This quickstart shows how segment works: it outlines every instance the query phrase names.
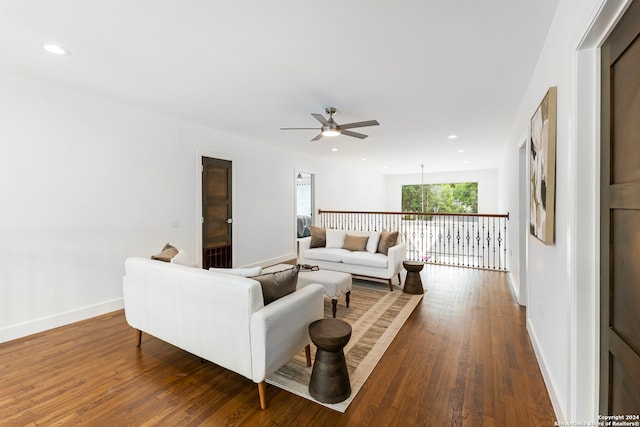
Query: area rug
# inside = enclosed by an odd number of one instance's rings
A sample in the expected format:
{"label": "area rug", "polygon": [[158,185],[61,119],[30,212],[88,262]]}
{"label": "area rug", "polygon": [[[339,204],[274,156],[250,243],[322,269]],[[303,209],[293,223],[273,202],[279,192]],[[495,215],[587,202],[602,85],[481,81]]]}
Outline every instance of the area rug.
{"label": "area rug", "polygon": [[[409,316],[423,297],[423,295],[412,295],[404,293],[398,286],[391,292],[383,285],[368,284],[364,281],[354,280],[349,309],[345,307],[345,297],[338,299],[338,307],[336,317],[349,323],[352,327],[351,339],[344,349],[352,391],[350,397],[341,403],[329,404],[319,402],[309,395],[308,388],[312,367],[307,367],[304,350],[291,361],[266,379],[267,383],[288,391],[337,411],[344,413],[349,405],[369,376]],[[325,318],[332,318],[331,303],[330,299],[325,299]],[[312,361],[315,354],[315,347],[312,343]]]}

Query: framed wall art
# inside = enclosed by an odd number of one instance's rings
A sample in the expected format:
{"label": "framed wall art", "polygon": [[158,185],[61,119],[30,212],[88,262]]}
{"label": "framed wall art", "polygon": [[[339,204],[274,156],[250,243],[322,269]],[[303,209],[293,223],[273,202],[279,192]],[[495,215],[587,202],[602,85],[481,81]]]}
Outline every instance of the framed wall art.
{"label": "framed wall art", "polygon": [[530,126],[530,234],[547,244],[553,244],[555,236],[555,188],[556,166],[556,143],[557,87],[550,87],[531,119]]}

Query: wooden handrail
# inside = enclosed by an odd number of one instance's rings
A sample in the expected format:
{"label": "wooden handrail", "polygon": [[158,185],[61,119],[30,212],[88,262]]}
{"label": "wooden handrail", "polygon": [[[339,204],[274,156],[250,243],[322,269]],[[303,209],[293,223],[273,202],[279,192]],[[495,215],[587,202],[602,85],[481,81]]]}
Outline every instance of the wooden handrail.
{"label": "wooden handrail", "polygon": [[320,209],[316,218],[317,226],[357,231],[394,230],[399,231],[399,240],[406,245],[406,259],[433,263],[499,270],[505,271],[507,262],[507,247],[506,249],[509,214],[446,213],[440,212],[392,212],[324,210]]}
{"label": "wooden handrail", "polygon": [[509,219],[509,213],[503,214],[490,214],[468,213],[451,213],[429,212],[398,212],[376,211],[347,211],[325,210],[319,209],[318,214],[328,213],[339,214],[373,214],[396,215],[414,215],[437,216],[450,216],[473,217],[503,218]]}

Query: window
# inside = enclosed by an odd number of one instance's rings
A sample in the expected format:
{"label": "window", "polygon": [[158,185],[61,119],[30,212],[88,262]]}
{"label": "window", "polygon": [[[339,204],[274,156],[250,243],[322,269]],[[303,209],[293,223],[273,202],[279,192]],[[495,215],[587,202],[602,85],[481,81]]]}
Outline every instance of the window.
{"label": "window", "polygon": [[402,212],[408,212],[478,213],[478,183],[475,182],[463,183],[428,184],[420,185],[402,185]]}

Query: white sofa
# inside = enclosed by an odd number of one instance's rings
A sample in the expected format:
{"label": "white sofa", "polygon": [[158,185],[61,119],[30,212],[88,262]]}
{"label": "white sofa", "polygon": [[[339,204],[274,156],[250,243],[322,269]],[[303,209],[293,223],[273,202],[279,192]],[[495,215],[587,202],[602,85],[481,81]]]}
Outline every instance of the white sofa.
{"label": "white sofa", "polygon": [[[391,291],[393,291],[392,281],[396,276],[400,285],[400,272],[403,267],[402,263],[406,258],[406,244],[396,242],[395,246],[389,247],[387,255],[377,252],[379,233],[372,232],[326,229],[326,247],[311,248],[311,238],[299,239],[298,254],[298,264],[316,265],[321,269],[343,272],[356,276],[387,280]],[[346,234],[361,236],[370,236],[364,251],[355,251],[343,248]]]}
{"label": "white sofa", "polygon": [[324,317],[323,306],[323,287],[318,284],[311,284],[264,306],[261,283],[249,278],[142,258],[128,258],[125,263],[126,274],[123,280],[124,302],[126,319],[130,326],[138,330],[138,346],[142,331],[248,378],[258,384],[259,398],[262,409],[266,408],[266,378],[289,361],[304,347],[307,351],[307,361],[310,365],[308,326],[311,322]]}

